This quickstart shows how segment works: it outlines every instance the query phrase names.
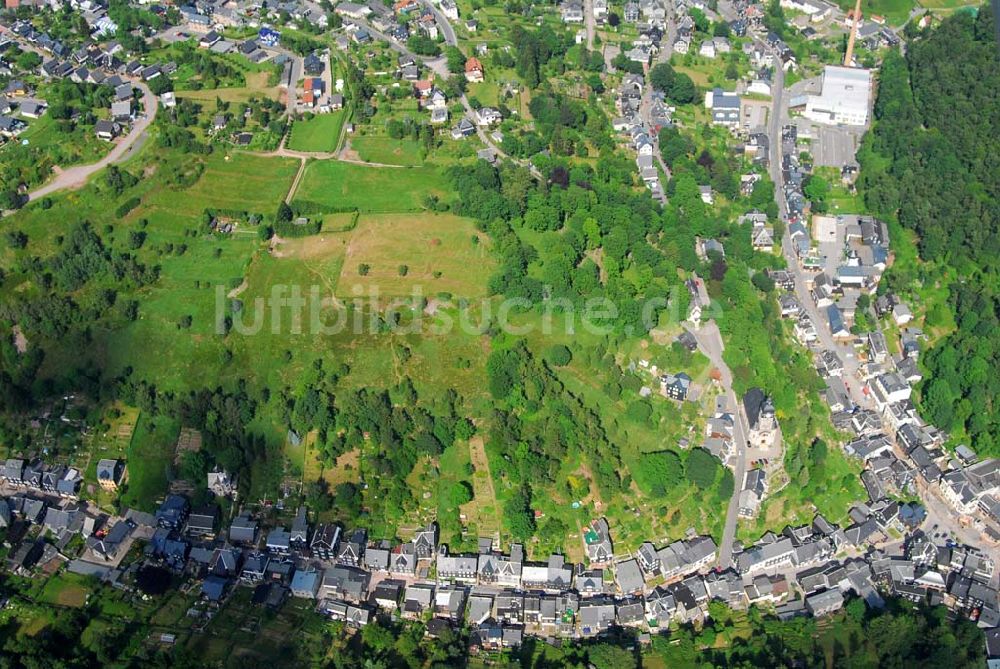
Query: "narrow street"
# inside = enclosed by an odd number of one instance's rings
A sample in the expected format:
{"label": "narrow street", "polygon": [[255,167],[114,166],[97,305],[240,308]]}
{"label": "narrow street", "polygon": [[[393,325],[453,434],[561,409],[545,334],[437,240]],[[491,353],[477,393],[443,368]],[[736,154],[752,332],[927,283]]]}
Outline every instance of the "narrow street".
{"label": "narrow street", "polygon": [[[653,155],[664,175],[664,184],[671,178],[671,171],[662,158],[658,143],[658,133],[654,132],[651,119],[652,98],[653,88],[647,72],[646,79],[640,104],[639,116],[642,121],[648,128],[653,145]],[[667,1],[665,5],[667,13],[667,30],[660,42],[660,47],[653,61],[653,66],[668,62],[673,51],[673,45],[676,39],[676,32],[675,9],[672,1]],[[661,204],[667,204],[665,194],[661,200]]]}
{"label": "narrow street", "polygon": [[735,415],[733,441],[736,451],[736,458],[734,468],[734,490],[728,504],[723,534],[718,549],[718,567],[723,570],[732,566],[732,551],[738,522],[739,498],[743,485],[746,472],[748,435],[749,429],[741,401],[733,389],[733,376],[723,358],[724,345],[721,334],[714,320],[709,320],[697,328],[687,328],[697,341],[699,349],[709,360],[711,365],[720,372],[720,382],[730,407]]}
{"label": "narrow street", "polygon": [[158,109],[158,100],[146,84],[139,81],[132,81],[133,85],[139,87],[143,93],[143,113],[137,116],[129,133],[114,144],[110,152],[103,158],[95,163],[70,167],[58,171],[52,180],[28,194],[28,201],[33,201],[65,189],[76,189],[82,187],[92,175],[110,165],[127,160],[141,147],[145,140],[148,128],[154,119]]}
{"label": "narrow street", "polygon": [[588,52],[593,50],[596,27],[596,19],[594,12],[593,0],[585,0],[584,13],[587,37],[587,48]]}
{"label": "narrow street", "polygon": [[[529,161],[517,159],[506,154],[489,136],[485,129],[476,122],[477,114],[470,104],[467,96],[463,93],[460,100],[469,119],[476,126],[476,132],[480,140],[500,158],[509,160],[523,167],[527,167],[534,178],[540,181],[545,181],[544,177]],[[427,0],[422,0],[423,5],[432,12],[448,46],[458,46],[458,40],[453,28],[446,16],[433,4]],[[424,60],[425,64],[446,80],[449,75],[446,58],[439,57],[435,60]],[[416,59],[421,58],[411,53],[404,47],[379,33],[375,33],[388,41],[396,49]]]}
{"label": "narrow street", "polygon": [[[797,258],[787,226],[782,241],[782,250],[795,282],[795,295],[813,322],[818,336],[818,349],[835,351],[842,360],[844,367],[843,379],[854,403],[861,407],[876,409],[873,399],[863,392],[864,382],[859,374],[860,364],[852,346],[834,341],[826,320],[806,286],[806,275]],[[954,511],[936,490],[924,487],[918,490],[920,499],[927,511],[927,520],[922,528],[929,534],[939,533],[961,543],[978,547],[995,560],[1000,560],[1000,550],[982,541],[979,528],[962,524]],[[775,197],[781,219],[787,222],[787,209],[782,186],[782,161],[781,130],[787,116],[784,104],[784,72],[777,66],[772,87],[773,100],[768,132],[770,140],[770,174],[775,186]],[[904,461],[908,457],[896,444],[897,457]]]}
{"label": "narrow street", "polygon": [[[814,324],[821,348],[836,352],[843,362],[844,368],[843,378],[852,400],[856,405],[868,408],[872,407],[872,400],[863,392],[863,383],[859,377],[859,361],[852,345],[835,342],[828,327],[826,317],[820,310],[808,289],[806,275],[796,255],[787,225],[782,240],[782,248],[789,270],[794,276],[796,297]],[[775,198],[781,219],[787,222],[787,209],[782,186],[782,129],[786,115],[784,103],[784,71],[776,66],[772,88],[772,107],[769,121],[770,155],[770,175],[775,186]]]}

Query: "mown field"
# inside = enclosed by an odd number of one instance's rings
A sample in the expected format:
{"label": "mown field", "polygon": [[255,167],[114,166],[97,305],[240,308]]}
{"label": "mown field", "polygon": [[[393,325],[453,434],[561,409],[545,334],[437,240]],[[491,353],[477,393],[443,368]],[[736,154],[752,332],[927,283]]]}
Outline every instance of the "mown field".
{"label": "mown field", "polygon": [[[388,296],[410,296],[415,289],[428,297],[444,292],[461,297],[479,297],[485,295],[486,282],[495,266],[486,236],[476,231],[471,220],[444,214],[383,214],[362,217],[348,244],[340,278],[340,294],[353,294],[356,290],[375,291]],[[369,268],[363,275],[359,269],[363,266]]]}
{"label": "mown field", "polygon": [[287,193],[298,169],[299,161],[294,159],[258,156],[252,154],[235,152],[228,154],[217,152],[208,157],[205,170],[198,182],[184,190],[183,197],[178,197],[176,192],[169,190],[160,191],[148,199],[146,206],[164,208],[170,216],[180,215],[199,216],[207,208],[213,208],[255,212],[271,216]]}
{"label": "mown field", "polygon": [[308,152],[331,152],[336,149],[347,112],[343,110],[339,110],[326,114],[319,114],[310,119],[299,120],[293,123],[287,146],[290,150]]}
{"label": "mown field", "polygon": [[357,209],[363,212],[401,212],[422,210],[425,196],[430,195],[446,198],[450,190],[446,177],[439,168],[430,167],[394,168],[381,168],[335,161],[312,161],[307,167],[294,199],[315,202],[328,207],[343,209]]}
{"label": "mown field", "polygon": [[351,148],[357,152],[360,159],[368,162],[392,165],[411,166],[418,166],[424,162],[420,146],[416,141],[409,139],[398,140],[382,136],[359,136],[351,139]]}
{"label": "mown field", "polygon": [[258,72],[250,72],[245,74],[245,85],[239,86],[230,86],[212,89],[182,90],[177,91],[176,95],[178,99],[188,99],[204,103],[213,103],[218,99],[228,102],[245,102],[253,97],[278,99],[280,91],[278,86],[271,85],[271,74],[265,70]]}

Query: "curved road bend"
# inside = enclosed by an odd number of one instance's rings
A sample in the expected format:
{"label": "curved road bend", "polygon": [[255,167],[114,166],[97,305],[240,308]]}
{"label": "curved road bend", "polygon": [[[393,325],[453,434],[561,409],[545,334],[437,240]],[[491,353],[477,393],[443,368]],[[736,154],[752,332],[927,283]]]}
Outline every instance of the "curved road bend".
{"label": "curved road bend", "polygon": [[75,166],[62,170],[48,183],[29,193],[27,201],[32,201],[64,189],[76,189],[84,185],[90,176],[110,165],[130,158],[140,148],[145,139],[147,129],[154,119],[158,108],[158,102],[156,97],[145,83],[136,81],[132,83],[143,91],[144,114],[136,119],[130,132],[116,144],[112,150],[102,159],[92,164]]}

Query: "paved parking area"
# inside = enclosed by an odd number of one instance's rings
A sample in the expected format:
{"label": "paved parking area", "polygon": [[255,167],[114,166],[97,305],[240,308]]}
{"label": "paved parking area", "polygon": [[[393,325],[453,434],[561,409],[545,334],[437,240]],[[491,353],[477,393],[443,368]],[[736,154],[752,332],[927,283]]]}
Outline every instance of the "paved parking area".
{"label": "paved parking area", "polygon": [[846,165],[856,163],[855,155],[860,144],[864,129],[860,128],[833,126],[813,124],[812,154],[816,165],[840,168]]}

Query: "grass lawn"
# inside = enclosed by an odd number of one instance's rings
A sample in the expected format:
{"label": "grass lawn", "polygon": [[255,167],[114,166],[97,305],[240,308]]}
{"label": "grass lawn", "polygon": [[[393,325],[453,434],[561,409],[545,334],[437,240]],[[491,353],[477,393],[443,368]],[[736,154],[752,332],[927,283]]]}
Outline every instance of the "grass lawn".
{"label": "grass lawn", "polygon": [[[182,255],[164,255],[156,260],[162,268],[160,281],[144,293],[139,319],[98,339],[105,344],[104,359],[108,368],[118,370],[130,365],[142,376],[156,380],[158,385],[172,388],[212,386],[236,376],[221,371],[224,342],[216,334],[217,300],[221,299],[224,306],[228,291],[241,282],[250,258],[259,245],[256,234],[239,234],[228,237],[187,237],[185,228],[197,224],[193,216],[179,216],[164,204],[142,213],[150,221],[148,246],[189,244],[189,249]],[[178,328],[178,324],[184,316],[192,316],[192,326],[187,329]],[[258,204],[269,213],[276,205],[259,199]],[[187,201],[186,208],[196,210],[205,205],[196,201]],[[143,351],[158,351],[157,355],[143,355]],[[235,207],[237,202],[230,199],[227,204]]]}
{"label": "grass lawn", "polygon": [[164,189],[149,198],[150,204],[168,209],[172,214],[185,214],[199,217],[205,208],[214,208],[256,212],[271,215],[287,194],[299,166],[298,160],[288,158],[266,157],[237,152],[227,155],[217,152],[208,157],[204,173],[194,185],[180,192]]}
{"label": "grass lawn", "polygon": [[40,600],[47,603],[66,607],[79,608],[83,606],[90,591],[84,578],[78,575],[69,573],[64,573],[52,577],[46,583],[41,592]]}
{"label": "grass lawn", "polygon": [[288,143],[288,148],[295,151],[314,152],[333,152],[336,148],[347,111],[340,110],[327,114],[319,114],[310,119],[295,121],[293,125]]}
{"label": "grass lawn", "polygon": [[[475,230],[471,220],[447,214],[385,214],[361,217],[347,247],[338,289],[341,294],[352,294],[355,286],[387,296],[410,296],[418,287],[426,297],[445,291],[463,297],[485,296],[486,281],[494,268],[486,237]],[[359,268],[363,263],[371,268],[366,275],[361,276]]]}
{"label": "grass lawn", "polygon": [[394,168],[380,168],[329,160],[317,160],[309,163],[296,194],[296,199],[315,202],[328,207],[342,209],[357,209],[363,212],[395,212],[418,211],[422,209],[425,196],[434,195],[445,198],[450,190],[447,177],[438,169],[430,167]]}
{"label": "grass lawn", "polygon": [[176,91],[176,97],[180,99],[188,99],[203,103],[213,103],[218,99],[228,102],[245,102],[254,97],[273,99],[278,99],[281,90],[276,86],[269,86],[270,80],[270,74],[266,71],[246,73],[246,86],[225,87],[210,89]]}
{"label": "grass lawn", "polygon": [[143,412],[139,418],[128,453],[127,463],[128,473],[128,484],[122,496],[123,505],[149,511],[154,510],[156,500],[164,495],[169,481],[174,453],[174,448],[180,427],[177,421],[160,416],[153,418]]}
{"label": "grass lawn", "polygon": [[982,4],[980,0],[918,0],[919,6],[929,10],[944,11],[951,11],[961,9],[968,7],[978,7]]}
{"label": "grass lawn", "polygon": [[[918,4],[913,0],[870,0],[865,6],[865,14],[875,14],[884,16],[890,24],[898,25],[904,22],[908,16],[911,9],[912,9]],[[839,0],[838,4],[844,11],[853,10],[855,4],[849,0]],[[926,2],[920,2],[921,5],[926,6]],[[943,0],[946,2],[954,0]],[[931,0],[934,1],[943,1],[941,0]]]}
{"label": "grass lawn", "polygon": [[423,164],[423,160],[419,143],[410,139],[395,139],[383,136],[359,136],[351,139],[351,148],[357,152],[361,160],[368,162],[393,165],[416,166]]}

